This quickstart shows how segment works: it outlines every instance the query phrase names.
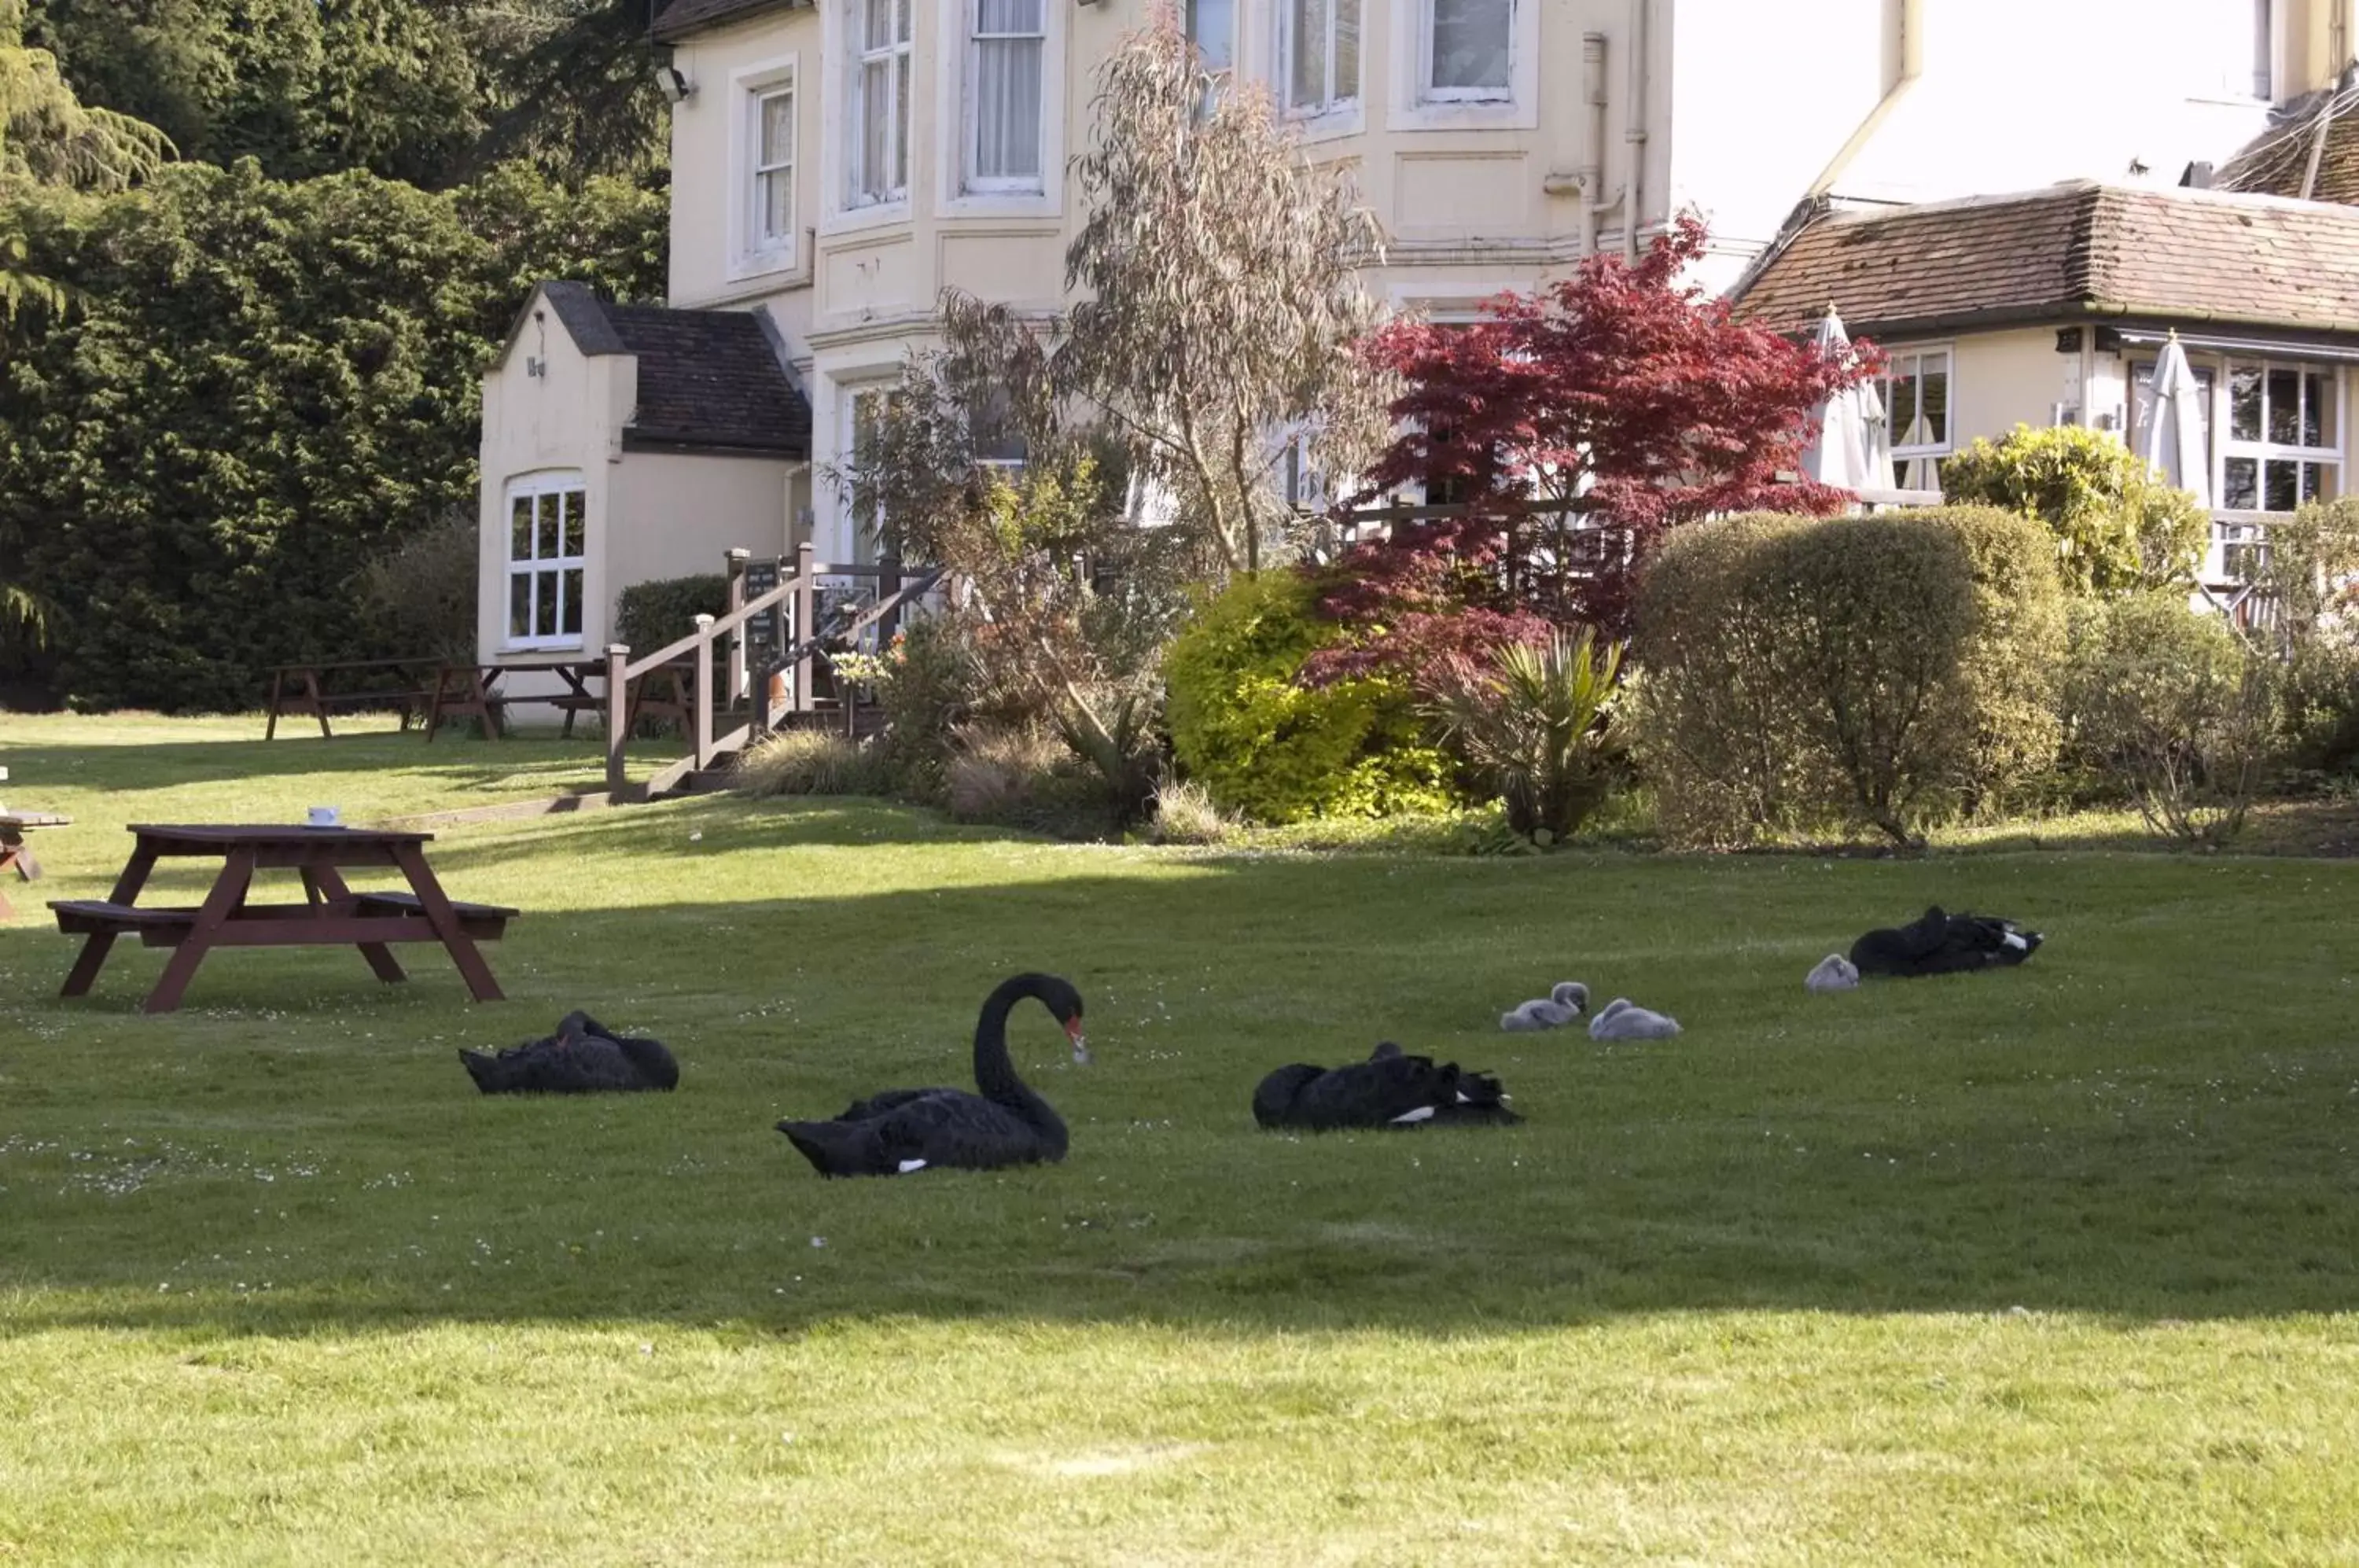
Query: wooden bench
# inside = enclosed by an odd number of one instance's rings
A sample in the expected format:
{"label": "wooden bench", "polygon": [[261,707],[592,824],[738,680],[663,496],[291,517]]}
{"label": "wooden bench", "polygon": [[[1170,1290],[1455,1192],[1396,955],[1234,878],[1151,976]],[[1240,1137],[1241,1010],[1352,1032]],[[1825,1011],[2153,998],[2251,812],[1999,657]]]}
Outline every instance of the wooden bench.
{"label": "wooden bench", "polygon": [[[148,947],[174,947],[186,938],[201,913],[197,907],[138,906],[93,899],[50,901],[61,933],[71,935],[136,935]],[[243,924],[302,920],[320,914],[379,919],[423,919],[425,907],[415,894],[394,892],[361,892],[352,896],[349,909],[339,909],[335,899],[322,904],[244,904],[227,918],[230,931]],[[454,901],[451,904],[466,936],[476,941],[498,941],[504,936],[506,922],[521,916],[516,909]],[[410,936],[390,935],[383,940],[430,940],[430,934]],[[221,937],[223,945],[243,945],[234,934]]]}
{"label": "wooden bench", "polygon": [[[314,716],[324,737],[332,738],[330,714],[393,709],[398,712],[402,729],[407,732],[416,716],[429,705],[431,696],[421,671],[435,668],[437,662],[424,658],[286,665],[273,669],[265,739],[273,739],[280,717]],[[394,674],[402,684],[395,689],[329,691],[326,686],[341,683],[322,678],[357,671]]]}
{"label": "wooden bench", "polygon": [[[495,941],[502,939],[507,921],[520,918],[521,910],[510,908],[452,900],[451,906],[459,918],[462,931],[472,939]],[[423,916],[425,907],[416,894],[400,892],[362,892],[355,894],[356,912],[364,916]]]}
{"label": "wooden bench", "polygon": [[[0,811],[0,877],[13,870],[20,880],[29,883],[41,877],[43,870],[24,840],[24,833],[40,828],[71,824],[71,819],[58,814],[24,811],[13,812]],[[10,919],[14,911],[4,893],[0,893],[0,920]]]}

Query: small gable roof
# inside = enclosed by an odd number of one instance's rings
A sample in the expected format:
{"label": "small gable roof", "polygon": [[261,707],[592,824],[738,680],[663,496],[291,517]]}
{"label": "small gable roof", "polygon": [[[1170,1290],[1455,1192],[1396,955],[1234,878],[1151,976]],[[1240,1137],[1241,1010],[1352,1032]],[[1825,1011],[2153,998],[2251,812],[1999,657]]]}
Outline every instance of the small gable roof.
{"label": "small gable roof", "polygon": [[2359,211],[2327,203],[2181,189],[2133,189],[2076,181],[2027,193],[1864,212],[1821,211],[1810,216],[1741,285],[1734,303],[1736,317],[1786,332],[1805,330],[1834,304],[1852,331],[1875,336],[2111,317],[2136,317],[2338,333],[2359,333]]}
{"label": "small gable roof", "polygon": [[637,405],[623,434],[625,450],[689,450],[808,460],[810,452],[811,415],[808,401],[787,366],[782,344],[765,317],[752,310],[688,310],[611,304],[579,282],[554,280],[538,288],[581,353],[589,357],[627,354],[637,360]]}

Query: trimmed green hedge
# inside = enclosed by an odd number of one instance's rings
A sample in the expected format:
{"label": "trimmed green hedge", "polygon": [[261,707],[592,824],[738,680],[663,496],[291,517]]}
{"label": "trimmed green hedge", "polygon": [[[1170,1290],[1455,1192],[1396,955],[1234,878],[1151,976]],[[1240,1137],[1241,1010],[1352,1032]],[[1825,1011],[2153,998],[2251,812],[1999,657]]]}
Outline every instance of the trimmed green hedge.
{"label": "trimmed green hedge", "polygon": [[1908,843],[1927,824],[2050,764],[2058,747],[2055,681],[2064,648],[2063,602],[2045,531],[2030,520],[1986,508],[1945,509],[1853,518],[1740,517],[1677,529],[1647,572],[1639,604],[1640,747],[1667,832],[1685,841],[1737,842],[1764,831],[1843,822]]}
{"label": "trimmed green hedge", "polygon": [[1321,816],[1376,816],[1397,811],[1441,810],[1454,804],[1448,757],[1427,739],[1411,692],[1397,682],[1372,678],[1307,688],[1298,679],[1307,658],[1339,637],[1341,629],[1314,616],[1315,588],[1308,579],[1291,571],[1270,571],[1237,580],[1205,604],[1166,653],[1167,713],[1179,764],[1225,810],[1278,824]]}

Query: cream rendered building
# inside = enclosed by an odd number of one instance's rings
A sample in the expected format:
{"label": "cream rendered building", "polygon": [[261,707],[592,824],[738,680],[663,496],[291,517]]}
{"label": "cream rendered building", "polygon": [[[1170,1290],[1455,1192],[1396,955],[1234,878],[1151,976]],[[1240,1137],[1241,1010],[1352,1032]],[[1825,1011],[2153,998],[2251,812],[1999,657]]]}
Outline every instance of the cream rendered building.
{"label": "cream rendered building", "polygon": [[[2275,103],[2332,82],[2351,56],[2355,0],[1186,0],[1185,25],[1210,59],[1276,94],[1315,158],[1348,173],[1390,238],[1370,286],[1394,303],[1447,316],[1505,289],[1531,289],[1598,249],[1626,253],[1690,207],[1711,224],[1714,247],[1698,281],[1734,287],[1810,215],[1845,205],[1936,201],[2080,179],[2167,191],[2262,133]],[[679,441],[659,484],[584,485],[585,552],[612,563],[586,593],[576,634],[586,651],[604,639],[613,596],[641,566],[714,571],[720,541],[780,552],[809,536],[823,560],[862,560],[870,550],[823,474],[850,444],[863,408],[929,332],[931,305],[945,286],[1044,310],[1062,302],[1063,246],[1082,218],[1065,169],[1088,134],[1093,65],[1149,15],[1141,0],[673,0],[654,25],[673,99],[670,307],[683,316],[756,311],[803,408],[809,436],[791,451],[694,452]],[[595,395],[574,384],[581,355],[552,351],[531,376],[514,349],[489,375],[484,447],[484,657],[513,649],[514,497],[547,474],[627,465],[633,418],[615,385]],[[2046,421],[2060,399],[2046,393],[1989,412],[1994,426]],[[564,412],[604,398],[603,422]]]}

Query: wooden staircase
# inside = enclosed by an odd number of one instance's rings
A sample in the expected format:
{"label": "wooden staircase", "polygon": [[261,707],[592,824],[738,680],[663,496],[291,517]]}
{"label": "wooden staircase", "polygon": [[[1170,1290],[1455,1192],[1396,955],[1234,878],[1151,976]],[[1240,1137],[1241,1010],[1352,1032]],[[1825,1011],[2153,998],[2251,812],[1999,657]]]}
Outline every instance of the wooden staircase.
{"label": "wooden staircase", "polygon": [[[799,550],[794,576],[749,600],[745,593],[747,551],[731,551],[728,609],[721,617],[700,615],[692,634],[636,660],[623,644],[607,648],[606,691],[621,693],[649,673],[684,659],[694,672],[690,710],[683,722],[690,751],[641,785],[631,785],[625,769],[630,704],[607,703],[607,791],[613,800],[651,800],[727,789],[739,755],[770,731],[802,728],[830,729],[864,738],[883,728],[883,713],[834,679],[828,649],[853,645],[870,628],[888,638],[904,609],[929,592],[940,578],[939,570],[904,578],[898,561],[844,566],[818,564],[808,543]],[[821,577],[875,579],[876,601],[846,624],[821,626],[815,610]],[[714,702],[716,639],[725,638],[728,691],[768,694],[773,676],[785,675],[785,699],[767,698],[759,713],[745,706],[718,707]],[[748,634],[777,623],[782,621],[777,648]]]}

